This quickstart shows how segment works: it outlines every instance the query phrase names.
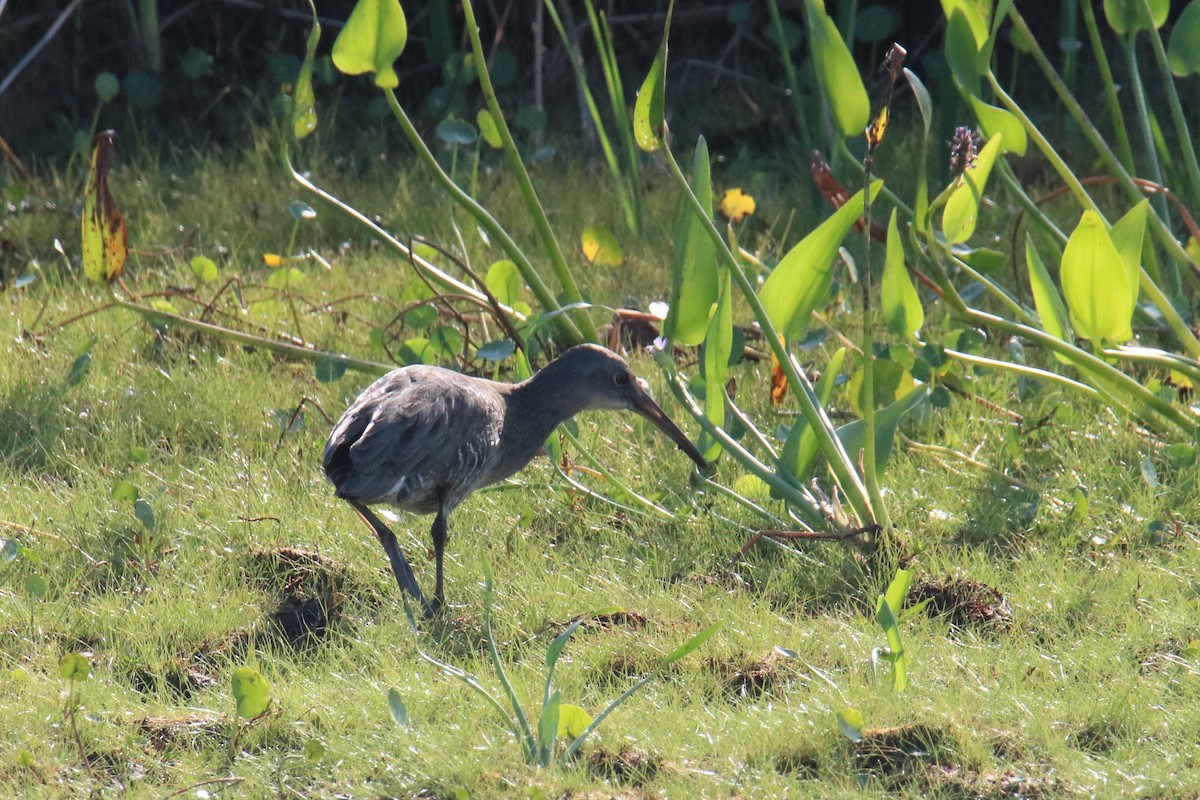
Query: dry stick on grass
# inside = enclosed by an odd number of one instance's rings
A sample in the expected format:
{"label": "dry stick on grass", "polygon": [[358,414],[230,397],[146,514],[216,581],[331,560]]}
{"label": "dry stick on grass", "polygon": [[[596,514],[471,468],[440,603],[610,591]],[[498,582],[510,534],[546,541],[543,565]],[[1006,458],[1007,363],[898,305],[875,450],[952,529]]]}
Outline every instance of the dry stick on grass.
{"label": "dry stick on grass", "polygon": [[792,530],[760,530],[754,533],[737,553],[731,559],[728,566],[731,568],[763,538],[795,540],[820,541],[843,541],[866,534],[876,534],[882,531],[880,526],[876,524],[849,529],[833,533],[824,533],[812,531]]}

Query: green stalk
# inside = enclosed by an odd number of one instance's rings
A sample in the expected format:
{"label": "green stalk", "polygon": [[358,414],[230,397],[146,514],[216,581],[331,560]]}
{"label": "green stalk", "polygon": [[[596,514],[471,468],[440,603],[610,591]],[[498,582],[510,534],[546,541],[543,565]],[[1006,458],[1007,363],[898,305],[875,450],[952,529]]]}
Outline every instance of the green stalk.
{"label": "green stalk", "polygon": [[801,101],[800,86],[785,38],[781,16],[779,12],[777,0],[768,0],[767,4],[771,19],[772,27],[772,32],[776,41],[790,94],[791,106],[796,119],[802,146],[807,148],[813,139],[808,123],[808,113]]}
{"label": "green stalk", "polygon": [[623,85],[620,76],[619,65],[613,41],[613,34],[606,15],[602,13],[597,15],[591,0],[587,0],[585,4],[596,45],[600,54],[602,69],[617,130],[623,144],[630,188],[639,230],[642,218],[642,194],[639,164],[639,151],[635,139],[630,112],[626,102]]}
{"label": "green stalk", "polygon": [[[1143,195],[1096,127],[1049,62],[1024,21],[1013,4],[1009,11],[1010,20],[1034,42],[1033,55],[1044,75],[1081,130],[1087,140],[1104,162],[1106,167],[1124,188],[1133,203],[1140,201]],[[1166,201],[1162,199],[1152,219],[1152,228],[1159,243],[1170,256],[1172,264],[1166,275],[1169,294],[1179,295],[1181,287],[1178,266],[1190,266],[1190,259],[1167,224]],[[1139,110],[1139,117],[1150,152],[1153,182],[1163,185],[1150,130],[1144,95],[1136,63],[1131,48],[1127,47],[1131,66],[1131,78]],[[1040,132],[1035,135],[1032,123],[1001,88],[993,73],[989,69],[987,76],[989,82],[1007,107],[1021,119],[1027,130],[1077,196],[1074,175],[1069,180],[1058,167],[1061,160],[1047,152],[1048,144]],[[1081,201],[1088,208],[1095,210],[1094,203]],[[1185,272],[1191,277],[1191,270]]]}
{"label": "green stalk", "polygon": [[[1160,35],[1157,30],[1151,30],[1148,35],[1155,58],[1161,74],[1166,91],[1166,95],[1178,139],[1182,148],[1182,153],[1191,190],[1191,201],[1193,205],[1200,201],[1200,166],[1197,162],[1197,156],[1175,84],[1174,78],[1169,66],[1166,52]],[[1151,14],[1146,6],[1147,16]]]}
{"label": "green stalk", "polygon": [[1133,173],[1135,169],[1133,153],[1125,121],[1117,95],[1116,84],[1101,38],[1092,3],[1084,2],[1080,6],[1091,46],[1105,92],[1105,99],[1111,122],[1111,127],[1117,143],[1117,150],[1122,164],[1128,173]]}
{"label": "green stalk", "polygon": [[[515,264],[533,293],[546,311],[557,311],[560,307],[558,301],[523,251],[487,209],[460,188],[442,168],[397,100],[392,89],[384,89],[384,95],[403,132],[415,150],[419,159],[456,202],[467,210],[500,246]],[[560,334],[570,341],[577,343],[583,341],[580,334],[566,314],[556,314],[552,320]]]}
{"label": "green stalk", "polygon": [[830,523],[824,519],[819,504],[803,487],[798,487],[779,475],[777,471],[759,460],[721,427],[713,424],[706,416],[698,401],[692,396],[681,375],[673,375],[667,385],[680,403],[705,431],[722,445],[723,451],[760,479],[783,498],[799,515],[803,522],[814,529],[828,529]]}
{"label": "green stalk", "polygon": [[[413,252],[411,248],[384,229],[373,220],[340,199],[312,183],[308,178],[296,171],[291,163],[285,142],[283,150],[283,158],[285,166],[295,182],[333,206],[369,230],[384,243],[401,254],[421,275],[435,283],[465,295],[475,302],[490,305],[491,301],[486,294],[471,286],[460,281]],[[507,306],[498,305],[503,312],[524,322],[524,317]]]}
{"label": "green stalk", "polygon": [[[993,73],[989,71],[987,75],[993,89],[1006,107],[1020,119],[1031,137],[1081,204],[1104,218],[1098,207],[1062,158],[1019,106],[1000,86]],[[1152,298],[1184,348],[1194,357],[1200,357],[1200,342],[1176,310],[1166,294],[1143,268],[1141,272],[1143,287]],[[1190,259],[1158,213],[1149,215],[1151,229],[1173,257],[1177,263],[1188,263]],[[1117,177],[1123,182],[1127,182],[1139,201],[1143,194],[1123,171]],[[1167,277],[1174,276],[1173,285],[1178,282],[1178,272],[1172,268]],[[1113,163],[1116,168],[1121,169],[1119,164]]]}
{"label": "green stalk", "polygon": [[[515,175],[527,209],[532,216],[543,246],[562,289],[567,305],[584,302],[525,167],[498,102],[486,65],[486,59],[471,1],[464,0],[462,4],[465,20],[465,29],[470,40],[477,67],[479,82],[487,106],[494,119],[501,138],[504,152]],[[572,344],[577,344],[584,340],[596,342],[599,336],[586,309],[580,308],[571,314],[580,332],[566,338]],[[391,90],[386,90],[391,97]]]}
{"label": "green stalk", "polygon": [[[1154,137],[1150,121],[1150,114],[1144,86],[1140,73],[1136,52],[1136,32],[1132,32],[1121,38],[1121,44],[1126,56],[1130,83],[1137,113],[1138,126],[1150,174],[1150,179],[1160,185],[1165,185],[1159,155],[1155,145]],[[1165,216],[1168,212],[1166,198],[1160,197],[1155,199],[1158,215]]]}
{"label": "green stalk", "polygon": [[682,189],[694,213],[704,226],[720,257],[724,259],[751,309],[754,316],[759,322],[765,338],[783,369],[804,414],[816,435],[830,469],[845,495],[854,513],[862,524],[875,524],[877,520],[868,492],[821,405],[807,376],[797,369],[791,355],[781,340],[748,278],[691,188],[669,147],[663,147],[669,169],[678,186]]}
{"label": "green stalk", "polygon": [[388,365],[269,339],[175,314],[151,309],[113,294],[112,299],[115,305],[137,313],[150,321],[164,321],[173,325],[208,335],[218,339],[288,356],[314,361],[326,359],[334,360],[350,369],[376,375],[381,375],[393,369],[395,365]]}
{"label": "green stalk", "polygon": [[876,516],[874,521],[885,531],[891,531],[890,517],[883,499],[877,469],[875,404],[874,391],[874,344],[871,328],[872,306],[871,300],[872,274],[870,259],[872,239],[870,232],[871,216],[870,166],[873,155],[873,146],[869,143],[864,165],[864,201],[863,216],[866,234],[864,264],[859,276],[861,288],[862,316],[862,327],[861,350],[863,362],[863,390],[862,417],[864,425],[864,444],[862,454],[862,474]]}
{"label": "green stalk", "polygon": [[[581,54],[574,46],[551,0],[544,0],[544,4],[561,39],[574,73],[577,86],[582,94],[594,127],[605,161],[614,180],[614,184],[627,226],[636,235],[638,231],[638,216],[626,182],[594,97],[588,85]],[[617,126],[622,123],[618,119]]]}

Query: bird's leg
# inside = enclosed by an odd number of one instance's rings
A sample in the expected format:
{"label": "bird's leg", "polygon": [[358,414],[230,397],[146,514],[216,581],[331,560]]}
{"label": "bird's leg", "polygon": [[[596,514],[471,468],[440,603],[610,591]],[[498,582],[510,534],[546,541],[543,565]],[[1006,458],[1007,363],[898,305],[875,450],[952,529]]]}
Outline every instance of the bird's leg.
{"label": "bird's leg", "polygon": [[348,501],[376,535],[388,557],[398,584],[402,591],[407,591],[420,602],[427,617],[432,615],[436,611],[426,599],[419,587],[409,564],[399,547],[394,533],[368,507],[353,501]]}
{"label": "bird's leg", "polygon": [[436,613],[444,604],[443,579],[443,560],[445,545],[447,537],[447,526],[445,505],[444,501],[439,504],[438,511],[431,529],[431,537],[434,545],[436,568],[436,576],[435,593],[433,608]]}

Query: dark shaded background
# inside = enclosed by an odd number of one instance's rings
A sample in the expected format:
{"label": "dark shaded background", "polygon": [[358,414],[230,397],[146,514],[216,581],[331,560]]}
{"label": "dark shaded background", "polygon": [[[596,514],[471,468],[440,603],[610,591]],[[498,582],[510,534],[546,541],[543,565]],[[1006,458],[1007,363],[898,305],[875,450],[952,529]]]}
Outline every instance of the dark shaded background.
{"label": "dark shaded background", "polygon": [[[310,25],[308,5],[300,0],[165,0],[157,3],[162,54],[159,70],[139,35],[138,0],[83,0],[59,31],[0,96],[0,135],[22,159],[53,159],[69,152],[96,112],[95,76],[107,70],[122,80],[122,94],[99,112],[99,127],[137,127],[165,148],[237,140],[252,122],[268,118],[279,95],[295,74]],[[791,136],[793,119],[765,0],[733,2],[678,1],[671,38],[670,110],[675,131],[703,130],[713,137],[738,136],[768,148]],[[534,55],[537,0],[476,0],[477,13],[496,68],[505,75],[502,100],[508,109],[535,103],[539,79],[551,129],[578,132],[582,123],[574,82],[561,43],[546,18],[544,61],[538,71]],[[475,88],[453,76],[466,50],[460,3],[449,0],[405,0],[411,41],[398,63],[402,100],[428,124],[456,111],[470,119],[480,104]],[[870,73],[889,41],[900,41],[910,50],[909,63],[935,90],[945,72],[941,54],[942,14],[939,2],[830,2],[830,11],[844,24],[856,7],[860,33],[852,46],[865,75]],[[657,48],[666,0],[596,0],[612,20],[629,102]],[[71,2],[63,0],[0,0],[0,82],[5,80]],[[342,103],[346,114],[368,114],[376,95],[368,79],[347,79],[328,70],[318,75],[318,99],[323,103],[361,97],[364,103]],[[1063,10],[1072,3],[1020,2],[1020,6],[1052,58],[1059,57]],[[353,6],[352,0],[317,0],[317,12],[326,23],[320,52],[327,55],[338,28]],[[592,68],[594,51],[581,0],[560,1],[559,6],[575,25]],[[783,15],[802,30],[801,0],[779,0]],[[805,42],[792,51],[804,81]],[[1004,42],[998,52],[998,67],[1008,64]],[[934,93],[956,103],[951,92]]]}

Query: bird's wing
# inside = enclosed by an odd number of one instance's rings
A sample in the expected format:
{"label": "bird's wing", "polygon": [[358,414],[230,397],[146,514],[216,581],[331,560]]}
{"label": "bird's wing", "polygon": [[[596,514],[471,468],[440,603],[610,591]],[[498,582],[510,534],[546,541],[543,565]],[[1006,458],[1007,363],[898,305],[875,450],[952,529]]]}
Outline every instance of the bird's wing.
{"label": "bird's wing", "polygon": [[367,503],[390,502],[420,510],[436,507],[437,495],[446,494],[452,499],[473,489],[472,480],[485,472],[496,449],[503,418],[502,400],[491,392],[479,391],[443,371],[407,369],[396,371],[369,388],[349,409],[331,435],[325,458],[326,470],[341,496]]}

